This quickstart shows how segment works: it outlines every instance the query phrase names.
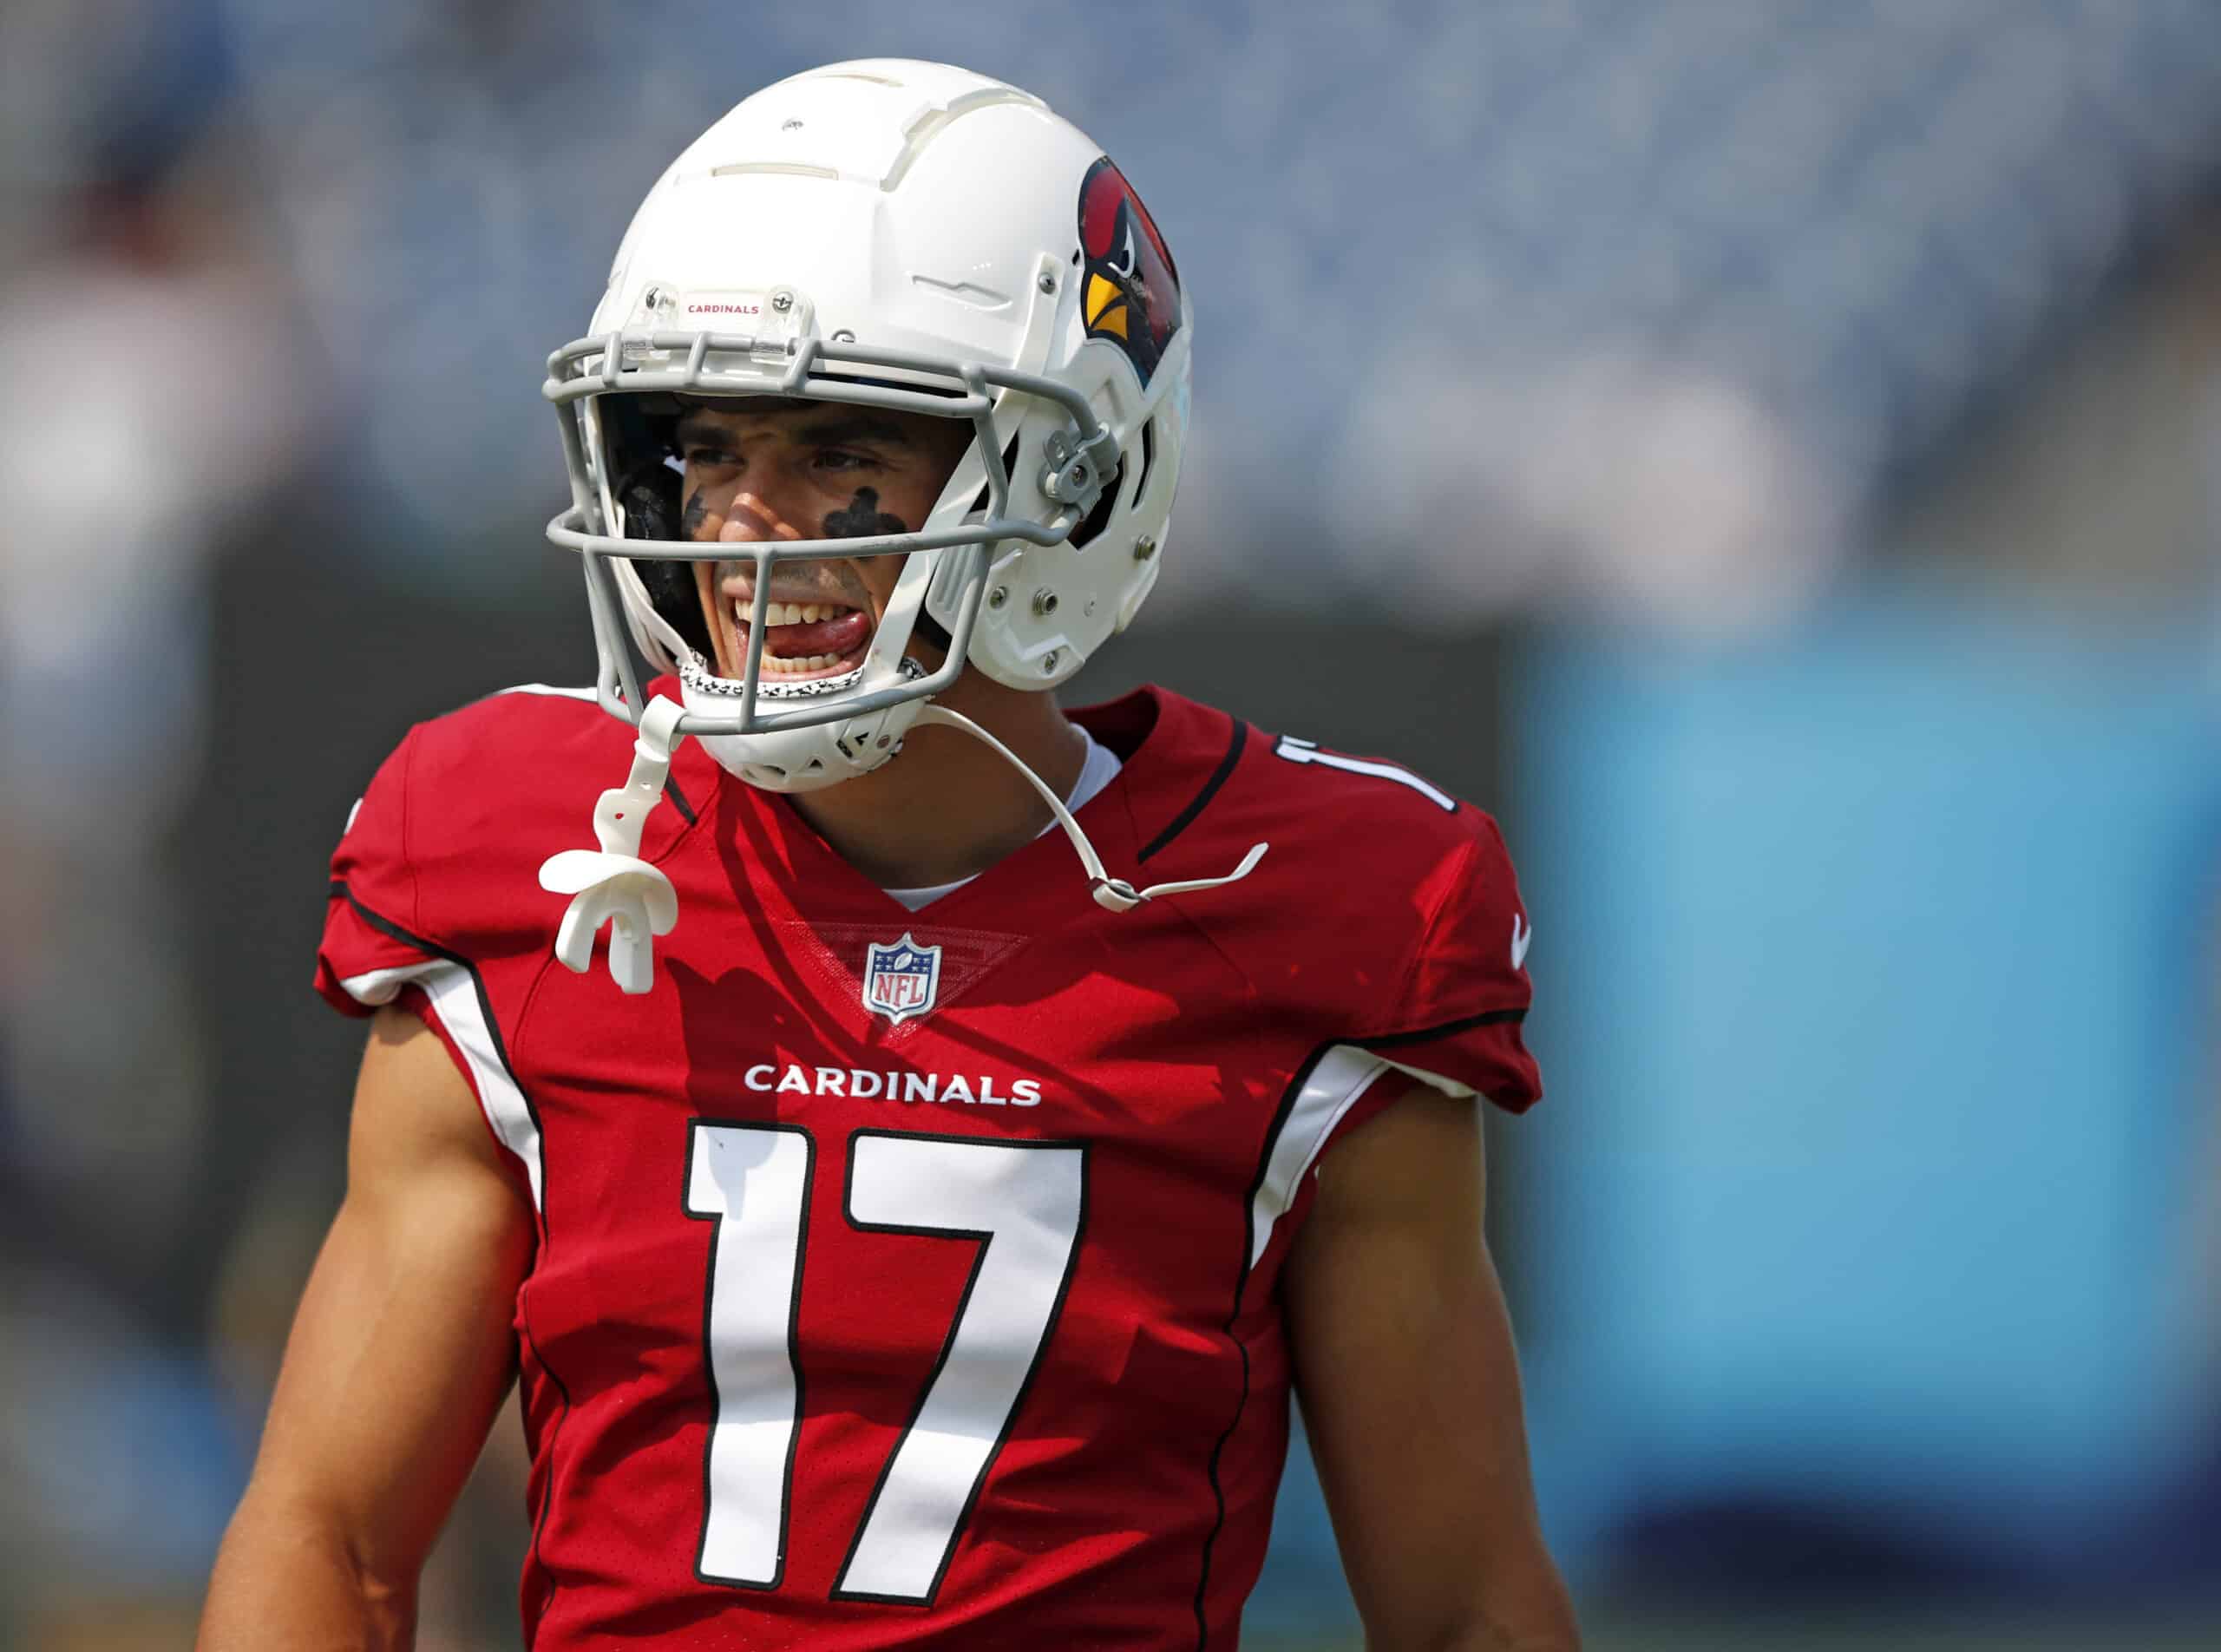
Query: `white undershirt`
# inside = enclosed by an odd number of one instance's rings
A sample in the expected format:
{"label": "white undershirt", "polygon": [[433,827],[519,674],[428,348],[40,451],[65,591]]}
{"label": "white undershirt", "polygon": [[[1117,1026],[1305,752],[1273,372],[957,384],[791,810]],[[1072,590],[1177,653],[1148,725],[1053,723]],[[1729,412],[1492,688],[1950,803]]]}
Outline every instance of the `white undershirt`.
{"label": "white undershirt", "polygon": [[[1099,794],[1119,773],[1123,766],[1120,758],[1082,727],[1087,747],[1083,770],[1065,803],[1068,809],[1076,813]],[[979,874],[947,882],[916,888],[888,888],[884,893],[914,912],[966,885]],[[1058,823],[1052,818],[1039,835],[1058,829]]]}

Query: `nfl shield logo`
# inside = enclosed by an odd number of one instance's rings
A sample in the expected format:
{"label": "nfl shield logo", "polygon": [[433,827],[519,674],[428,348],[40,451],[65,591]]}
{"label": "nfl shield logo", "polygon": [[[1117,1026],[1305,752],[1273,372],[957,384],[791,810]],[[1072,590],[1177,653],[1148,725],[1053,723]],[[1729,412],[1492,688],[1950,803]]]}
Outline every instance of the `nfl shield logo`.
{"label": "nfl shield logo", "polygon": [[867,1009],[885,1015],[895,1023],[928,1013],[935,1002],[942,947],[921,947],[907,931],[898,942],[889,945],[868,944],[862,999]]}

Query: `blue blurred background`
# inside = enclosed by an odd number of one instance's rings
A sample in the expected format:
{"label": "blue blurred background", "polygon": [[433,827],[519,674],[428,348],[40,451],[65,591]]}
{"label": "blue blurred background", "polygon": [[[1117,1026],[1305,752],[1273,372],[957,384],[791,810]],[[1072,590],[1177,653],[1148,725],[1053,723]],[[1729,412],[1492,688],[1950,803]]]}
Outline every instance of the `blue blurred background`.
{"label": "blue blurred background", "polygon": [[[1491,1236],[1521,1328],[1540,1497],[1596,1648],[2183,1649],[2221,1645],[2221,10],[2206,0],[1539,0],[800,7],[459,0],[318,9],[277,0],[16,0],[1,15],[0,429],[0,1646],[108,1649],[180,1646],[247,1460],[294,1296],[336,1198],[357,1038],[306,993],[326,853],[363,779],[409,724],[511,681],[583,681],[591,657],[574,567],[538,536],[564,493],[541,358],[584,327],[622,224],[668,157],[747,90],[817,61],[881,54],[948,58],[1025,85],[1099,137],[1152,206],[1197,302],[1197,429],[1159,594],[1074,698],[1156,677],[1284,731],[1406,761],[1504,819],[1532,910],[1543,1109],[1492,1132]],[[518,1430],[505,1422],[431,1571],[424,1648],[511,1646],[522,1520]],[[1248,1631],[1264,1647],[1356,1644],[1323,1513],[1297,1462]]]}

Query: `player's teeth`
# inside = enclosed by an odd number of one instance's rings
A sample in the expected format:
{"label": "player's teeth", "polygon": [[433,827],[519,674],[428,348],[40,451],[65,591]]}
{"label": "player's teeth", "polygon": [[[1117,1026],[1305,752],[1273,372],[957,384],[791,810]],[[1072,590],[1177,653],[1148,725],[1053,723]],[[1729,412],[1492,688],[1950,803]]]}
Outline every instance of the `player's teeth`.
{"label": "player's teeth", "polygon": [[[765,624],[771,626],[816,622],[833,620],[852,611],[843,604],[795,604],[773,601],[766,604]],[[744,626],[751,621],[752,599],[740,597],[733,602],[734,622]]]}
{"label": "player's teeth", "polygon": [[767,653],[763,656],[762,669],[766,673],[789,674],[829,670],[841,664],[843,657],[829,653],[802,657],[779,657]]}

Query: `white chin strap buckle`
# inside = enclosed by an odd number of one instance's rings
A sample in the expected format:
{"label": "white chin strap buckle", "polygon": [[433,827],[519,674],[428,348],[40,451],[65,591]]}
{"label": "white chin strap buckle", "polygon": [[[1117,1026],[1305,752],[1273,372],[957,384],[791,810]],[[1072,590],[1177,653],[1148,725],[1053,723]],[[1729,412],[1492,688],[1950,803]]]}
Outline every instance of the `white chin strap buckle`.
{"label": "white chin strap buckle", "polygon": [[685,711],[673,700],[651,698],[640,718],[632,770],[625,786],[603,791],[593,812],[599,850],[567,850],[552,856],[540,868],[539,882],[543,890],[573,896],[560,925],[554,951],[560,960],[576,974],[591,968],[595,937],[605,922],[610,926],[609,969],[620,989],[632,995],[651,992],[654,977],[652,938],[671,932],[678,916],[677,894],[665,873],[639,857],[642,832],[649,816],[662,798],[672,757],[673,730]]}
{"label": "white chin strap buckle", "polygon": [[1128,880],[1109,876],[1097,853],[1062,798],[996,738],[963,715],[929,703],[919,711],[918,723],[938,723],[964,730],[989,745],[1018,769],[1050,808],[1076,850],[1089,877],[1093,897],[1098,905],[1111,912],[1128,912],[1157,896],[1222,887],[1247,876],[1269,848],[1265,842],[1252,846],[1235,871],[1222,877],[1171,882],[1137,890]]}
{"label": "white chin strap buckle", "polygon": [[1118,912],[1129,911],[1149,898],[1124,879],[1105,877],[1091,879],[1091,893],[1097,904],[1110,911]]}
{"label": "white chin strap buckle", "polygon": [[[1266,853],[1269,844],[1261,842],[1251,847],[1235,870],[1221,877],[1170,882],[1137,890],[1127,880],[1103,875],[1098,869],[1091,877],[1092,894],[1097,904],[1112,912],[1125,912],[1161,895],[1207,889],[1225,886],[1247,876]],[[1092,858],[1093,852],[1084,838],[1077,838],[1085,861]],[[1069,833],[1078,833],[1077,823],[1066,816]]]}

